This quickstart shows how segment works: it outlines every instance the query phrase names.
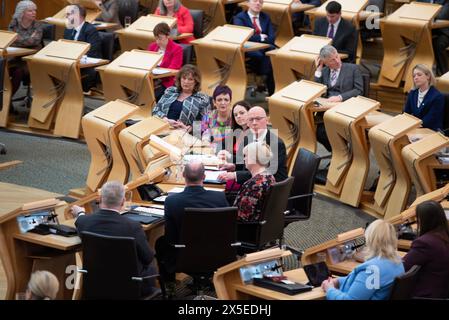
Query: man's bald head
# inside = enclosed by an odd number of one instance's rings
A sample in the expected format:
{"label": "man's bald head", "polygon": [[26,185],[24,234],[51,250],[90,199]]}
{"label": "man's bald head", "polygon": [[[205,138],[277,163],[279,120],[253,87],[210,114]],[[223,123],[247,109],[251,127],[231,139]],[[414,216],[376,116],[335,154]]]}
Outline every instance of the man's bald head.
{"label": "man's bald head", "polygon": [[205,177],[205,171],[203,163],[199,161],[192,161],[186,165],[183,174],[186,184],[194,184],[202,185],[203,181]]}
{"label": "man's bald head", "polygon": [[258,133],[259,130],[265,130],[267,127],[268,122],[267,120],[267,116],[265,111],[262,107],[258,106],[253,106],[248,112],[248,117],[247,115],[248,122],[248,126],[254,133]]}

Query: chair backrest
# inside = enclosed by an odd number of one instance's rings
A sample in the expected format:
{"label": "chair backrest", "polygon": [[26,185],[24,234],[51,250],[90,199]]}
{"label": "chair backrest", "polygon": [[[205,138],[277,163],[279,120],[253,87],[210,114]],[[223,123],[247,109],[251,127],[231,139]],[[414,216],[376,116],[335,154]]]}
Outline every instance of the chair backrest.
{"label": "chair backrest", "polygon": [[417,278],[417,274],[420,268],[418,265],[414,265],[405,273],[400,276],[396,277],[394,281],[390,297],[390,300],[407,300],[411,299],[416,285]]}
{"label": "chair backrest", "polygon": [[131,23],[132,23],[137,20],[139,11],[139,1],[137,0],[134,0],[130,1],[118,1],[119,7],[118,11],[119,19],[123,27],[125,25],[124,21],[126,16],[132,17],[131,18]]}
{"label": "chair backrest", "polygon": [[[445,102],[444,113],[443,126],[443,130],[449,129],[449,94],[444,93]],[[444,135],[449,136],[449,130],[443,132],[446,134]]]}
{"label": "chair backrest", "polygon": [[114,33],[110,32],[99,32],[99,33],[101,40],[102,58],[105,59],[112,61],[113,60],[114,48],[114,44],[115,38]]}
{"label": "chair backrest", "polygon": [[371,5],[377,6],[379,10],[379,12],[383,13],[384,12],[385,4],[385,0],[369,0],[368,2],[368,6]]}
{"label": "chair backrest", "polygon": [[368,98],[369,97],[370,87],[370,73],[368,72],[361,72],[363,81],[363,96]]}
{"label": "chair backrest", "polygon": [[82,299],[139,299],[140,295],[140,282],[132,280],[132,277],[139,277],[138,264],[135,239],[131,237],[119,237],[102,235],[86,231],[81,234],[82,239],[83,261],[83,269],[88,271],[83,276],[82,295]]}
{"label": "chair backrest", "polygon": [[238,231],[237,238],[239,242],[242,242],[242,247],[245,253],[261,250],[278,240],[282,241],[285,221],[285,215],[284,213],[287,207],[288,199],[294,179],[293,177],[289,177],[283,181],[275,183],[270,187],[264,199],[261,213],[259,221],[251,222],[239,222],[237,230]]}
{"label": "chair backrest", "polygon": [[3,100],[4,82],[4,77],[6,63],[5,65],[5,59],[2,57],[0,57],[0,111],[3,107]]}
{"label": "chair backrest", "polygon": [[180,236],[180,243],[186,247],[179,249],[176,265],[176,271],[191,274],[197,274],[212,273],[221,267],[231,262],[236,260],[236,250],[233,245],[236,241],[236,231],[237,211],[237,207],[226,207],[222,208],[185,208],[185,214],[183,219],[182,228]]}
{"label": "chair backrest", "polygon": [[[290,194],[290,196],[293,196],[313,193],[315,179],[321,159],[318,155],[304,148],[300,148],[296,159],[294,165],[292,173],[294,180]],[[306,197],[292,200],[288,204],[288,208],[292,214],[299,213],[305,216],[310,216],[311,211],[312,197]]]}
{"label": "chair backrest", "polygon": [[55,25],[46,23],[42,23],[43,31],[42,41],[45,42],[45,41],[50,42],[55,40],[55,35],[56,29]]}
{"label": "chair backrest", "polygon": [[183,65],[188,64],[190,64],[192,60],[194,49],[193,51],[193,46],[190,44],[182,44],[182,43],[180,44],[183,49]]}
{"label": "chair backrest", "polygon": [[203,10],[189,9],[189,11],[192,17],[194,24],[194,28],[193,33],[194,37],[198,39],[203,37],[203,18],[204,14]]}

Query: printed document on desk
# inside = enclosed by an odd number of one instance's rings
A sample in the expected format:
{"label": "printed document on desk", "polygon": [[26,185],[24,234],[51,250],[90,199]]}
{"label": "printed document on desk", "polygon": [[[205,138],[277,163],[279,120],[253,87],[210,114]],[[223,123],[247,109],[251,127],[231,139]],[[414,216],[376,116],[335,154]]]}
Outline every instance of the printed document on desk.
{"label": "printed document on desk", "polygon": [[158,68],[154,68],[152,71],[153,74],[156,75],[166,74],[170,72],[170,70],[166,69]]}

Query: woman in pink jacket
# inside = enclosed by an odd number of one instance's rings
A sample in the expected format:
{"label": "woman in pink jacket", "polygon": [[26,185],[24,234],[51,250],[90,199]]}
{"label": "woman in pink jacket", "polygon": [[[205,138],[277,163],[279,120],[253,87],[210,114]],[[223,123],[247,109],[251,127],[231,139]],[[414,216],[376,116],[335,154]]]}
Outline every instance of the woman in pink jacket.
{"label": "woman in pink jacket", "polygon": [[[181,46],[169,38],[170,32],[170,27],[165,23],[163,22],[156,25],[153,31],[156,41],[150,44],[147,50],[150,51],[163,53],[163,58],[159,66],[159,67],[179,70],[183,64],[183,50]],[[156,102],[163,95],[166,88],[173,86],[175,81],[175,77],[166,77],[159,79],[155,80],[155,92]]]}
{"label": "woman in pink jacket", "polygon": [[[155,12],[156,15],[175,17],[177,20],[177,24],[176,26],[177,30],[177,34],[188,33],[193,33],[194,27],[193,19],[188,9],[181,4],[179,0],[159,0],[159,5]],[[196,38],[192,36],[182,39],[178,40],[178,42],[187,44]]]}

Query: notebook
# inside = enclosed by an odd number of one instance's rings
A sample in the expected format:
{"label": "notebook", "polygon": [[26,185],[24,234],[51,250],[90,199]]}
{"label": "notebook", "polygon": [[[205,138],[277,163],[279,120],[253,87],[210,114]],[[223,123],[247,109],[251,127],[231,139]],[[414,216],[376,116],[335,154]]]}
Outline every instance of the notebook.
{"label": "notebook", "polygon": [[161,220],[161,217],[157,217],[153,216],[145,215],[129,212],[125,213],[124,212],[123,216],[127,217],[127,218],[141,223],[142,224],[150,224],[157,221]]}

